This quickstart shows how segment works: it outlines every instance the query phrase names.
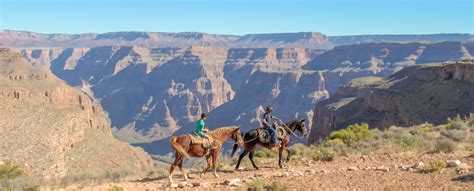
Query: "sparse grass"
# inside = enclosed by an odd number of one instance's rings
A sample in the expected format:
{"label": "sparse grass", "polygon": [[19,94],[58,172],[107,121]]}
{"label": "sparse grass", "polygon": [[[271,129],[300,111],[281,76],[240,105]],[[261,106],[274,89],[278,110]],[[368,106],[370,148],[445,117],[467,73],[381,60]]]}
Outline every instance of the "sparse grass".
{"label": "sparse grass", "polygon": [[8,161],[0,165],[0,179],[13,179],[24,175],[24,173],[20,166],[17,165],[11,162]]}
{"label": "sparse grass", "polygon": [[248,190],[255,191],[267,191],[265,190],[272,191],[280,191],[287,190],[286,186],[281,182],[277,181],[269,182],[263,179],[256,179],[249,184],[249,186]]}
{"label": "sparse grass", "polygon": [[66,187],[72,185],[84,186],[91,185],[95,185],[103,183],[118,182],[125,180],[131,177],[137,177],[138,175],[133,170],[129,170],[123,169],[124,170],[105,171],[101,173],[91,172],[88,171],[72,174],[69,175],[60,180],[56,180],[58,181],[52,184],[54,185],[58,185],[61,187]]}

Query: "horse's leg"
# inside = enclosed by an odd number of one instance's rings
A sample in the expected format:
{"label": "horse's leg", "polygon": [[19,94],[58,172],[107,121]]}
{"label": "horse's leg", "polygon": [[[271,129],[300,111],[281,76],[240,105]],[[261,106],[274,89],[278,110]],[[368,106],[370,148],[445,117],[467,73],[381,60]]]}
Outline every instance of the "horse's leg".
{"label": "horse's leg", "polygon": [[206,158],[206,160],[208,165],[203,171],[200,176],[202,177],[202,176],[206,174],[206,173],[211,167],[211,161],[212,163],[210,155],[205,156]]}
{"label": "horse's leg", "polygon": [[259,170],[259,166],[258,168],[257,165],[255,163],[253,159],[255,151],[255,147],[250,153],[249,151],[249,158],[253,166],[256,170]]}
{"label": "horse's leg", "polygon": [[246,147],[244,150],[240,155],[236,166],[235,169],[238,170],[242,159],[249,153],[249,151]]}
{"label": "horse's leg", "polygon": [[287,146],[285,146],[285,150],[287,151],[287,158],[286,162],[288,163],[290,161],[291,153]]}
{"label": "horse's leg", "polygon": [[179,158],[181,158],[181,156],[177,151],[175,155],[175,159],[174,161],[170,167],[169,177],[169,181],[171,184],[172,180],[172,174],[174,170],[174,168],[178,165],[179,161]]}
{"label": "horse's leg", "polygon": [[284,146],[282,145],[280,145],[279,150],[279,156],[278,163],[280,168],[283,168],[281,161],[282,157],[283,149],[284,151]]}
{"label": "horse's leg", "polygon": [[183,172],[184,178],[187,182],[188,178],[187,173],[185,171],[182,166],[183,164],[184,158],[183,156],[178,164],[179,170],[180,168],[180,170],[182,174]]}
{"label": "horse's leg", "polygon": [[212,155],[212,166],[214,173],[214,175],[217,179],[219,176],[217,173],[216,162],[217,164],[217,159],[219,152],[214,151]]}

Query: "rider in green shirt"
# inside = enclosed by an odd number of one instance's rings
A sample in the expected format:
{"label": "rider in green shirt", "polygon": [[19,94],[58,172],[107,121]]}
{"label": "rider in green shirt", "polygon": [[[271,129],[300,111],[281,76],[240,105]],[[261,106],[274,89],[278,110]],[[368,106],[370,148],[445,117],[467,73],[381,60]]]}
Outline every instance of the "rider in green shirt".
{"label": "rider in green shirt", "polygon": [[204,113],[202,113],[201,116],[200,121],[199,119],[196,123],[195,133],[202,137],[203,139],[204,137],[208,138],[208,136],[205,132],[209,131],[205,126],[205,120],[207,119],[207,115]]}

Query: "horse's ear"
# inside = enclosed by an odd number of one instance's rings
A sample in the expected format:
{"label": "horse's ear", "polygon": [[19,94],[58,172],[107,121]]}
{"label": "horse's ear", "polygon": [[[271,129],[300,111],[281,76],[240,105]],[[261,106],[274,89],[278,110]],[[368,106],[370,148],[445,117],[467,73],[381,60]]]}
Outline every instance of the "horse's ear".
{"label": "horse's ear", "polygon": [[301,122],[305,122],[306,120],[307,119],[302,119]]}

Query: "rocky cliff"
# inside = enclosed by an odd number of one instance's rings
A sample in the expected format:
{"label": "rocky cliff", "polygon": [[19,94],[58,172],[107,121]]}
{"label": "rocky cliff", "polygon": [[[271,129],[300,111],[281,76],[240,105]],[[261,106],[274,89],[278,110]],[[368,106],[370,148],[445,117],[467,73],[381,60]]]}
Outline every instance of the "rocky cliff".
{"label": "rocky cliff", "polygon": [[[474,43],[460,42],[441,42],[439,43],[385,43],[361,44],[340,46],[328,51],[300,48],[227,48],[207,46],[193,46],[186,48],[151,48],[132,46],[103,46],[87,48],[16,48],[30,63],[48,68],[71,85],[79,87],[85,92],[99,100],[104,108],[109,113],[115,136],[132,143],[141,143],[161,140],[175,133],[190,132],[199,113],[206,112],[210,114],[208,123],[211,128],[228,125],[241,125],[245,130],[258,126],[263,105],[273,104],[276,110],[275,114],[286,120],[297,118],[308,118],[309,125],[313,125],[314,105],[335,93],[340,86],[355,78],[370,76],[386,77],[407,66],[423,63],[438,62],[471,58],[474,50]],[[163,148],[156,146],[160,143],[150,143],[149,149]]]}
{"label": "rocky cliff", "polygon": [[3,137],[0,141],[0,161],[11,161],[21,166],[29,174],[35,177],[42,177],[46,179],[54,179],[83,174],[97,175],[113,171],[133,171],[151,169],[155,164],[142,149],[132,147],[125,143],[113,139],[107,114],[103,110],[100,104],[79,90],[71,87],[55,76],[48,70],[38,67],[34,67],[25,60],[16,52],[7,48],[0,48],[0,115],[2,119],[0,123],[0,133]]}
{"label": "rocky cliff", "polygon": [[309,143],[313,143],[326,136],[332,131],[340,129],[354,123],[368,123],[371,128],[386,128],[392,125],[403,126],[409,126],[428,122],[436,124],[445,123],[448,117],[454,117],[458,115],[465,116],[474,111],[474,61],[466,61],[464,62],[450,62],[439,64],[409,66],[394,74],[383,79],[370,77],[356,79],[341,87],[334,96],[317,104],[314,116],[314,125],[311,132]]}

